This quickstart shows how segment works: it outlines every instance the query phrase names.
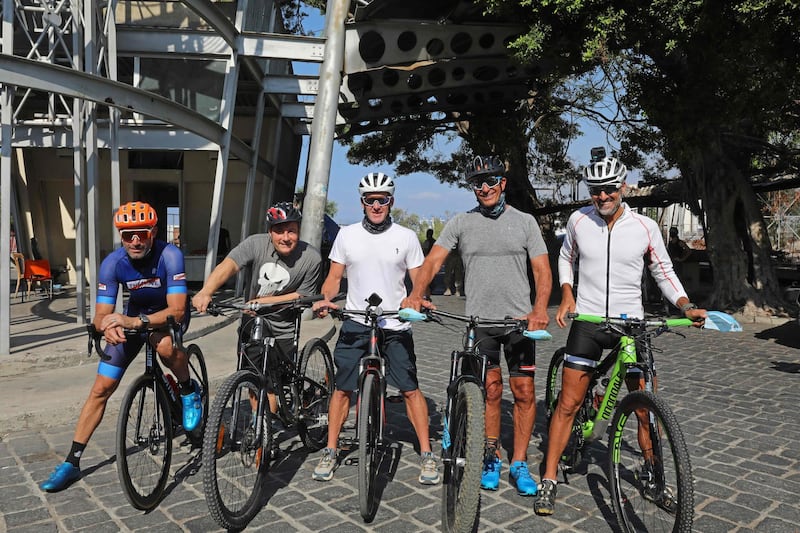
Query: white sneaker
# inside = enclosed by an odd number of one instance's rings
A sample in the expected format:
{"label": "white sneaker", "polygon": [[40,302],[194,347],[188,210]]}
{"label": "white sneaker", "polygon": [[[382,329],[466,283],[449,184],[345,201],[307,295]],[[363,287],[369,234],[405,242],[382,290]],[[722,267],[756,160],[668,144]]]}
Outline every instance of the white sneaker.
{"label": "white sneaker", "polygon": [[322,455],[312,475],[312,479],[319,481],[328,481],[332,479],[336,464],[336,449],[326,448],[322,451]]}

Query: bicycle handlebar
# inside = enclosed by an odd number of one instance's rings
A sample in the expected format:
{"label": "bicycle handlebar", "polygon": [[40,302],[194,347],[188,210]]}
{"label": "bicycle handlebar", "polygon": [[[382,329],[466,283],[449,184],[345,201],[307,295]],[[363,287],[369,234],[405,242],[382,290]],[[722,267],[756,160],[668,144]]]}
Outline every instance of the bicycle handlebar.
{"label": "bicycle handlebar", "polygon": [[425,309],[421,312],[415,310],[410,308],[405,308],[398,311],[399,316],[404,320],[412,322],[419,321],[436,321],[434,316],[438,316],[468,323],[473,326],[492,327],[511,327],[516,329],[521,332],[526,337],[532,340],[548,340],[552,339],[551,334],[545,330],[527,330],[527,320],[523,319],[516,319],[508,317],[501,319],[487,319],[474,316],[462,315],[439,310]]}
{"label": "bicycle handlebar", "polygon": [[679,318],[667,319],[649,320],[622,316],[618,317],[606,317],[598,315],[585,314],[581,313],[568,313],[567,316],[572,319],[597,324],[611,324],[626,327],[639,326],[650,327],[665,327],[692,326],[695,322],[688,318]]}
{"label": "bicycle handlebar", "polygon": [[[143,330],[123,328],[125,335],[132,335],[144,333],[150,333],[158,331],[168,331],[172,341],[173,350],[179,348],[176,332],[179,326],[171,314],[167,318],[167,325],[153,328],[149,327]],[[102,332],[97,330],[94,323],[90,323],[86,326],[89,337],[87,352],[87,357],[91,356],[93,351],[101,358],[106,355],[101,348],[100,341],[103,336]]]}
{"label": "bicycle handlebar", "polygon": [[248,302],[242,303],[227,303],[212,301],[205,311],[213,316],[217,316],[221,314],[223,309],[232,309],[240,311],[246,311],[257,312],[277,308],[294,308],[299,309],[309,307],[315,302],[326,299],[322,294],[306,296],[281,302],[271,303]]}

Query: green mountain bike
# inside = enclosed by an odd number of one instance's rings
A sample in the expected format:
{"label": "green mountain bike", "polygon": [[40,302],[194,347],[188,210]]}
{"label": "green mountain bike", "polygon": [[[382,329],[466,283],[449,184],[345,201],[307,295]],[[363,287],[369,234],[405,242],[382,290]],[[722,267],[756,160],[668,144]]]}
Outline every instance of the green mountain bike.
{"label": "green mountain bike", "polygon": [[[655,394],[656,375],[651,340],[675,327],[693,325],[687,318],[652,320],[629,318],[615,318],[569,313],[570,318],[597,324],[602,329],[620,335],[619,342],[593,371],[585,398],[575,417],[570,438],[560,461],[560,467],[564,476],[580,464],[586,444],[602,438],[609,427],[607,474],[609,478],[612,504],[621,528],[625,531],[691,531],[694,513],[692,469],[688,449],[675,415],[664,400]],[[560,348],[553,356],[548,369],[546,388],[546,401],[548,425],[557,404],[562,382],[561,377],[564,360],[564,348]],[[630,391],[618,403],[618,397],[624,380]]]}

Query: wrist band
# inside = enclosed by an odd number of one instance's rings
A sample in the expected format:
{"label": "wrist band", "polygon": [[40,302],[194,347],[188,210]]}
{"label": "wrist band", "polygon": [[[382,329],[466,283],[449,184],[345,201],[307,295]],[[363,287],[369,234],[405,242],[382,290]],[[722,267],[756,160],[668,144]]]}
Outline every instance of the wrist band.
{"label": "wrist band", "polygon": [[686,302],[688,303],[683,304],[680,309],[684,314],[688,311],[691,310],[696,309],[699,307],[697,305],[691,302]]}

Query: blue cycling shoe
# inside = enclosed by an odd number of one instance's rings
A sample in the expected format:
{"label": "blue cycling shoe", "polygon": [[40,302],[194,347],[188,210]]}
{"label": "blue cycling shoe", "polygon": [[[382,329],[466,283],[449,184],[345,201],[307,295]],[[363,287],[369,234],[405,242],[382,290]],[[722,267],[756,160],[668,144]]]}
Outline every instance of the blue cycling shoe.
{"label": "blue cycling shoe", "polygon": [[481,480],[481,488],[494,491],[498,489],[502,465],[502,461],[492,452],[485,457],[483,470]]}
{"label": "blue cycling shoe", "polygon": [[202,403],[199,386],[193,379],[192,382],[194,392],[181,396],[183,410],[182,423],[184,430],[188,432],[195,430],[199,426],[202,419]]}
{"label": "blue cycling shoe", "polygon": [[531,476],[529,472],[527,462],[523,461],[516,461],[511,464],[509,475],[511,484],[516,487],[519,495],[524,496],[535,496],[537,493],[537,484]]}
{"label": "blue cycling shoe", "polygon": [[47,481],[43,482],[40,486],[41,489],[48,492],[54,492],[62,490],[69,486],[73,482],[80,478],[81,473],[79,468],[68,462],[65,462],[57,466]]}

